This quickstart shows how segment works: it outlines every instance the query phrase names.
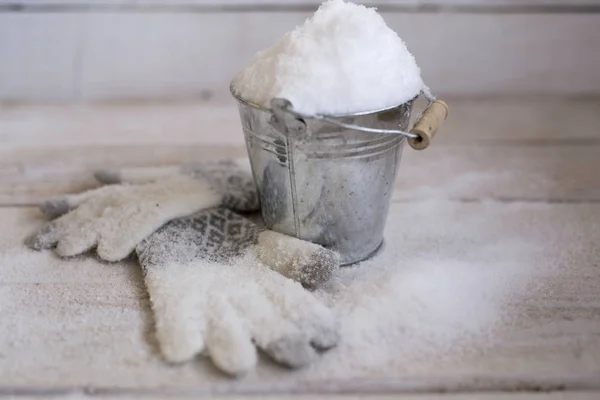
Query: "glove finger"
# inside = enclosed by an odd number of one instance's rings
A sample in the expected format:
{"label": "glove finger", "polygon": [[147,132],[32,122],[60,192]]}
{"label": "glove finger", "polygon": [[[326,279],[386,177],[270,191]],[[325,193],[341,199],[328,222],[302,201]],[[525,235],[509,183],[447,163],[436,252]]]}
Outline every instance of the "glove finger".
{"label": "glove finger", "polygon": [[117,220],[111,217],[111,221],[104,221],[113,226],[110,231],[106,230],[100,234],[98,242],[97,253],[100,258],[109,261],[119,261],[129,256],[133,251],[137,245],[166,222],[168,218],[156,218],[145,216],[133,215],[130,217],[123,217],[123,220]]}
{"label": "glove finger", "polygon": [[317,353],[305,335],[298,335],[296,336],[286,336],[276,341],[271,342],[266,346],[261,348],[266,353],[275,361],[280,364],[295,369],[305,367],[314,361],[317,357]]}
{"label": "glove finger", "polygon": [[[72,243],[80,242],[74,235],[82,235],[81,242],[87,242],[91,241],[90,236],[94,230],[93,222],[104,205],[102,201],[91,201],[84,204],[85,199],[92,198],[102,200],[106,188],[99,189],[86,192],[79,195],[64,196],[65,201],[69,203],[69,207],[82,203],[80,206],[48,223],[39,231],[26,240],[26,244],[31,248],[37,250],[53,248],[67,237],[66,243],[61,246],[61,252],[64,251],[64,256],[71,256],[86,251],[95,244],[95,239],[88,247],[81,244],[74,246],[82,249],[75,254],[75,249],[70,249]],[[94,192],[99,195],[96,197],[92,197]]]}
{"label": "glove finger", "polygon": [[339,323],[335,315],[331,309],[326,306],[311,293],[306,290],[298,283],[273,272],[271,278],[263,280],[263,286],[266,294],[273,304],[279,309],[282,316],[286,319],[292,322],[301,329],[308,334],[310,342],[315,348],[323,350],[333,347],[338,343],[340,338],[339,329]]}
{"label": "glove finger", "polygon": [[65,214],[72,210],[75,207],[69,203],[68,195],[63,197],[58,197],[46,200],[39,207],[41,212],[45,215],[49,217],[54,218]]}
{"label": "glove finger", "polygon": [[327,323],[322,323],[315,326],[313,330],[312,335],[310,342],[312,346],[317,349],[324,351],[330,349],[334,347],[338,344],[340,340],[339,323],[336,318],[332,316],[331,322]]}
{"label": "glove finger", "polygon": [[30,248],[34,250],[50,249],[55,247],[59,240],[62,234],[61,226],[59,221],[55,220],[47,223],[37,232],[32,235],[26,239],[25,244]]}
{"label": "glove finger", "polygon": [[[270,356],[275,362],[291,368],[303,367],[313,361],[316,357],[316,353],[310,345],[310,339],[292,323],[284,318],[265,295],[262,288],[255,281],[251,275],[242,274],[238,278],[244,281],[244,286],[239,288],[230,299],[235,308],[248,324],[253,339],[257,346]],[[256,268],[262,268],[265,273],[273,272],[262,266]],[[243,271],[246,266],[235,266]]]}
{"label": "glove finger", "polygon": [[212,310],[207,329],[206,343],[208,352],[213,362],[219,369],[228,374],[234,376],[239,376],[244,374],[250,370],[256,365],[257,359],[256,350],[251,340],[251,333],[237,314],[234,308],[226,301],[218,297],[212,297],[207,306],[207,310]]}
{"label": "glove finger", "polygon": [[157,230],[169,220],[171,215],[160,212],[153,212],[141,205],[138,209],[131,211],[131,209],[118,210],[113,213],[104,216],[105,227],[101,233],[98,242],[97,253],[100,258],[109,261],[118,261],[127,257],[135,248],[140,243],[151,234]]}
{"label": "glove finger", "polygon": [[113,188],[107,187],[100,187],[102,188],[93,189],[82,193],[71,195],[67,195],[49,199],[45,201],[40,205],[40,209],[43,214],[52,218],[64,215],[89,199],[99,197],[113,190]]}
{"label": "glove finger", "polygon": [[170,220],[192,214],[198,210],[210,208],[217,206],[221,200],[221,196],[213,191],[205,184],[188,177],[169,178],[161,183],[129,186],[129,190],[119,206],[106,209],[102,215],[103,223],[101,229],[97,252],[100,257],[108,261],[118,261],[128,256],[140,242]]}
{"label": "glove finger", "polygon": [[182,265],[175,263],[168,263],[159,265],[145,265],[145,284],[150,297],[155,323],[156,335],[159,342],[162,355],[170,363],[180,363],[190,360],[205,349],[206,320],[204,310],[204,297],[212,283],[210,277],[202,275],[203,267],[197,263]]}
{"label": "glove finger", "polygon": [[162,207],[160,207],[160,200],[153,202],[140,197],[132,200],[131,204],[118,207],[107,210],[103,216],[104,224],[100,235],[97,250],[98,257],[108,261],[117,261],[126,258],[135,248],[140,243],[148,236],[154,232],[168,221],[172,216]]}
{"label": "glove finger", "polygon": [[93,248],[97,244],[98,238],[98,233],[93,228],[92,224],[83,224],[81,227],[73,229],[64,234],[59,240],[55,250],[58,255],[62,257],[69,257],[78,255],[86,252]]}
{"label": "glove finger", "polygon": [[212,189],[222,195],[222,206],[235,211],[248,212],[259,210],[259,200],[252,174],[247,171],[247,167],[245,168],[240,167],[240,163],[230,159],[194,164],[190,164],[182,166],[182,172],[197,179],[206,181]]}
{"label": "glove finger", "polygon": [[307,288],[313,289],[327,282],[338,268],[340,263],[339,254],[322,246],[273,231],[267,230],[260,233],[255,250],[258,257],[262,262],[283,275],[300,283]]}
{"label": "glove finger", "polygon": [[[103,226],[102,214],[105,209],[110,206],[112,196],[105,196],[104,193],[112,194],[116,193],[118,188],[113,188],[116,190],[105,190],[95,191],[99,194],[95,197],[89,196],[89,201],[82,201],[80,205],[68,213],[55,220],[60,226],[60,232],[56,247],[56,253],[62,257],[69,257],[84,253],[96,246],[98,242],[99,234],[98,229]],[[87,193],[83,196],[75,196],[75,202],[89,195]]]}
{"label": "glove finger", "polygon": [[94,175],[95,179],[102,183],[108,184],[125,183],[130,183],[134,184],[154,182],[160,179],[175,175],[181,172],[181,167],[177,166],[167,166],[165,167],[146,167],[132,168],[110,169],[102,169],[95,172]]}

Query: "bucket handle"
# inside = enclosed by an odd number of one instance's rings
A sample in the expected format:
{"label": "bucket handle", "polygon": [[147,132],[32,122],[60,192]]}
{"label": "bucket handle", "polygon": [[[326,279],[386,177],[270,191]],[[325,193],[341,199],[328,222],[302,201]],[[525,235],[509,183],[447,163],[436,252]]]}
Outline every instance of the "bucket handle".
{"label": "bucket handle", "polygon": [[[395,134],[407,137],[409,145],[416,150],[422,150],[426,148],[430,145],[431,141],[448,115],[448,106],[444,101],[435,99],[427,88],[422,94],[430,101],[427,107],[418,117],[412,129],[408,132],[400,130],[370,128],[358,125],[344,123],[326,116],[317,114],[313,115],[306,115],[293,110],[291,102],[285,99],[276,98],[271,101],[271,106],[275,116],[283,119],[287,125],[292,122],[294,127],[293,131],[298,131],[298,124],[303,125],[305,130],[305,123],[301,119],[313,119],[326,122],[342,128],[356,130],[363,132],[381,134]],[[290,121],[290,115],[291,113],[293,121]]]}

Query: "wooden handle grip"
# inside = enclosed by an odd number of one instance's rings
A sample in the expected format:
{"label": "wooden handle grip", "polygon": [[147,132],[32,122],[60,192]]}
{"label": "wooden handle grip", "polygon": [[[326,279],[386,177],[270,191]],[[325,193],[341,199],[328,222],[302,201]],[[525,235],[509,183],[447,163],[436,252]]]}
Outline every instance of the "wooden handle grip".
{"label": "wooden handle grip", "polygon": [[420,119],[414,125],[410,132],[418,135],[420,138],[409,138],[408,142],[411,147],[416,150],[422,150],[428,147],[431,141],[448,115],[448,107],[446,103],[440,100],[434,100],[423,113]]}

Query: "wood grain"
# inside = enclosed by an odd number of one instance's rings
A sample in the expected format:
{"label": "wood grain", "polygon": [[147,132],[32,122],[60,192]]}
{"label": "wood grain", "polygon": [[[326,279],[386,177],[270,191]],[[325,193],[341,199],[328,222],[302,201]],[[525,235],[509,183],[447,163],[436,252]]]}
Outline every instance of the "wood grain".
{"label": "wood grain", "polygon": [[[258,51],[272,44],[273,40],[302,22],[310,15],[312,8],[300,11],[189,12],[185,11],[123,12],[116,9],[97,12],[74,10],[65,13],[7,12],[0,14],[0,57],[3,61],[0,77],[0,101],[15,101],[133,99],[228,98],[228,85],[233,76]],[[599,94],[600,90],[600,54],[592,51],[598,40],[599,13],[529,14],[465,13],[402,13],[383,10],[382,15],[407,43],[421,67],[425,81],[436,93],[447,95],[531,95]]]}
{"label": "wood grain", "polygon": [[0,73],[0,100],[36,99],[37,101],[74,99],[78,96],[80,61],[82,33],[81,29],[84,19],[74,15],[29,15],[25,18],[18,14],[0,14]]}
{"label": "wood grain", "polygon": [[[528,291],[515,292],[512,302],[518,315],[511,323],[497,327],[486,341],[473,343],[468,352],[459,352],[452,357],[419,359],[395,357],[393,363],[350,371],[351,379],[333,374],[327,378],[310,371],[290,373],[262,361],[257,372],[239,381],[224,380],[203,360],[173,367],[162,362],[153,343],[150,309],[141,285],[141,276],[134,263],[100,264],[92,257],[83,256],[66,261],[57,260],[50,252],[31,252],[22,246],[23,237],[42,224],[38,212],[27,208],[1,208],[0,212],[3,228],[0,232],[0,297],[4,306],[0,309],[3,325],[13,327],[0,336],[0,370],[0,393],[23,388],[23,393],[39,390],[52,390],[113,395],[184,395],[209,396],[213,394],[333,394],[337,393],[358,394],[495,391],[506,390],[599,389],[597,375],[600,369],[600,299],[596,283],[600,278],[598,241],[600,237],[600,205],[544,204],[521,205],[448,203],[441,201],[433,208],[417,204],[396,204],[392,206],[386,237],[388,243],[402,243],[405,258],[421,253],[423,245],[413,223],[437,220],[448,227],[438,233],[427,233],[437,245],[429,250],[434,258],[468,262],[493,255],[494,263],[522,262],[533,275]],[[514,247],[517,255],[494,252],[496,244],[525,239],[526,252]],[[478,245],[472,252],[458,253],[452,250],[456,240]],[[467,224],[486,226],[485,230],[470,231],[462,229]]]}
{"label": "wood grain", "polygon": [[[480,200],[485,199],[541,201],[600,201],[600,129],[599,100],[532,100],[449,101],[452,114],[431,147],[419,152],[405,148],[394,199],[403,201],[440,196],[466,200]],[[228,106],[203,106],[197,103],[164,104],[150,103],[89,106],[29,106],[0,108],[0,204],[32,204],[50,196],[80,191],[97,185],[91,176],[94,170],[110,167],[172,165],[228,157],[245,157],[245,147],[236,109]]]}
{"label": "wood grain", "polygon": [[[162,6],[171,10],[185,7],[194,6],[201,10],[210,10],[214,8],[227,9],[262,9],[266,6],[282,9],[315,8],[323,2],[316,0],[7,0],[6,2],[14,7],[20,6],[34,8],[44,6],[46,10],[59,9],[69,6],[92,9],[104,9],[111,6],[134,6],[137,10],[149,9],[153,6]],[[564,9],[570,10],[598,4],[598,0],[449,0],[361,0],[361,4],[379,7],[395,8],[401,10],[420,9],[419,6],[428,11],[437,10],[451,10],[455,7],[478,7],[484,10],[496,11],[504,8],[522,10],[524,6],[541,10]],[[461,10],[465,8],[457,8]]]}
{"label": "wood grain", "polygon": [[[385,20],[406,42],[418,61],[427,85],[440,94],[559,94],[598,93],[600,89],[600,54],[585,50],[594,47],[598,37],[596,27],[600,20],[600,15],[438,15],[422,15],[383,13]],[[302,22],[310,13],[255,13],[212,15],[161,14],[145,15],[105,14],[94,16],[89,22],[88,40],[83,60],[81,90],[84,99],[96,99],[136,97],[141,98],[167,96],[202,96],[203,92],[219,98],[227,98],[230,80],[255,52],[269,46],[273,40]],[[556,57],[555,48],[561,48],[561,57]],[[216,42],[204,38],[220,38]],[[564,28],[557,32],[556,25]],[[428,33],[422,33],[425,25]]]}
{"label": "wood grain", "polygon": [[[0,321],[0,396],[63,397],[211,397],[218,394],[231,397],[301,395],[322,398],[344,394],[368,397],[428,394],[418,398],[521,399],[597,398],[600,388],[600,293],[596,287],[600,277],[600,158],[598,100],[449,100],[453,114],[430,148],[421,152],[406,150],[386,230],[386,246],[371,267],[397,261],[399,273],[427,250],[433,261],[478,264],[483,269],[496,265],[527,278],[527,290],[515,291],[507,304],[511,318],[495,326],[486,340],[442,357],[424,357],[402,352],[402,342],[388,364],[355,365],[347,375],[329,369],[328,375],[310,370],[289,373],[262,360],[257,371],[239,382],[226,380],[202,358],[181,366],[166,365],[159,356],[153,335],[152,318],[138,265],[132,258],[120,263],[102,263],[88,255],[60,261],[52,252],[31,252],[23,246],[23,240],[45,222],[36,209],[22,206],[48,196],[92,187],[91,171],[95,168],[170,164],[246,154],[235,108],[187,103],[108,104],[93,106],[7,106],[0,108]],[[429,173],[417,181],[410,177],[423,170]],[[398,261],[385,255],[395,249]],[[530,394],[539,390],[568,392]]]}
{"label": "wood grain", "polygon": [[[506,393],[449,394],[439,395],[425,395],[421,394],[415,395],[393,395],[393,399],[403,400],[485,400],[597,400],[598,392],[568,391],[559,391],[561,392],[541,393],[522,392]],[[386,395],[275,395],[260,395],[260,399],[273,400],[317,400],[321,399],[334,400],[389,400],[391,396]],[[74,389],[70,390],[27,391],[19,391],[19,398],[26,400],[38,399],[40,395],[47,399],[61,399],[69,395],[73,396],[86,391]],[[257,396],[249,395],[220,395],[219,400],[254,400]],[[169,395],[168,398],[174,400],[195,398],[199,396],[191,394],[189,396],[183,395]],[[153,393],[147,396],[127,394],[127,398],[131,400],[146,399],[157,394]],[[122,399],[123,395],[101,395],[102,400]],[[88,395],[91,397],[98,396],[95,392]]]}

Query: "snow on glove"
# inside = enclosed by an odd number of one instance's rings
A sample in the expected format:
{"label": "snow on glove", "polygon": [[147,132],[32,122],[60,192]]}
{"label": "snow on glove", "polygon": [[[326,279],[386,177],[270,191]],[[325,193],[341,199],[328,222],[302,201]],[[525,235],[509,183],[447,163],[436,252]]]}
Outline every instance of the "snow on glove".
{"label": "snow on glove", "polygon": [[154,312],[156,331],[163,356],[169,362],[185,362],[200,353],[208,354],[218,368],[231,375],[240,375],[253,368],[257,360],[256,347],[260,348],[276,362],[292,368],[305,366],[317,358],[318,352],[333,347],[339,340],[338,327],[334,313],[299,284],[283,276],[287,276],[309,286],[314,286],[328,279],[339,263],[339,255],[320,246],[268,230],[263,230],[250,221],[225,208],[215,208],[169,222],[137,246],[136,252],[144,271],[144,278]]}
{"label": "snow on glove", "polygon": [[117,261],[128,256],[143,239],[170,220],[192,214],[197,211],[218,206],[222,206],[239,211],[258,211],[259,203],[252,177],[240,164],[230,160],[186,165],[181,167],[125,169],[121,171],[101,171],[96,174],[97,179],[105,183],[122,183],[118,185],[110,185],[78,194],[55,198],[42,203],[41,209],[47,215],[58,218],[50,222],[28,240],[28,246],[37,250],[56,247],[56,252],[63,257],[78,255],[96,246],[99,257],[108,261]]}

